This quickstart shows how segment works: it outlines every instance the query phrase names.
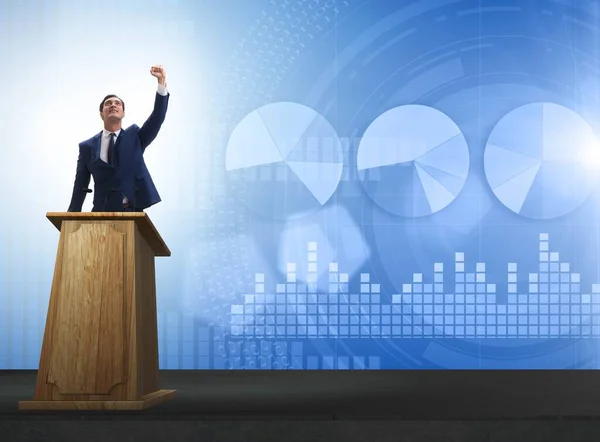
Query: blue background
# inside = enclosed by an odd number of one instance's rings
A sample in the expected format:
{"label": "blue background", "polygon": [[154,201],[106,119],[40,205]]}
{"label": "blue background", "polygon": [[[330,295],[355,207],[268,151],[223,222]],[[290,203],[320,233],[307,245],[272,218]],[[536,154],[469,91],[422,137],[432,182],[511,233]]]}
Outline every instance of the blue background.
{"label": "blue background", "polygon": [[[174,255],[157,259],[160,367],[164,369],[263,369],[598,368],[598,313],[600,302],[598,198],[595,138],[568,172],[545,176],[535,195],[530,217],[509,208],[495,193],[484,161],[489,138],[504,116],[529,103],[555,103],[562,109],[553,121],[566,122],[566,130],[598,132],[599,4],[591,1],[314,0],[142,1],[38,1],[4,1],[0,7],[0,55],[3,75],[0,113],[2,209],[0,291],[0,369],[37,368],[59,234],[45,218],[45,212],[66,210],[72,189],[78,143],[102,129],[96,106],[106,93],[118,93],[126,103],[126,125],[143,122],[150,112],[156,85],[147,68],[156,63],[165,65],[171,97],[166,122],[145,158],[164,201],[147,211]],[[390,191],[397,202],[419,197],[395,185],[367,188],[356,161],[366,128],[388,110],[407,105],[425,105],[441,112],[458,127],[468,148],[469,170],[457,197],[441,210],[421,216],[393,213],[375,202],[372,193]],[[339,137],[340,176],[325,203],[293,211],[298,184],[287,171],[278,179],[268,167],[241,178],[226,168],[233,132],[256,109],[278,102],[298,103],[322,115]],[[551,144],[552,139],[533,135],[543,120],[531,119],[509,124],[507,138],[518,145]],[[563,155],[581,148],[558,127],[554,148]],[[556,196],[559,189],[584,185],[586,192],[576,201]],[[415,120],[425,142],[436,133],[437,125]],[[239,154],[251,159],[260,148],[249,139]],[[584,124],[569,126],[569,108]],[[282,114],[282,127],[293,126],[293,117]],[[89,196],[83,210],[92,209]]]}

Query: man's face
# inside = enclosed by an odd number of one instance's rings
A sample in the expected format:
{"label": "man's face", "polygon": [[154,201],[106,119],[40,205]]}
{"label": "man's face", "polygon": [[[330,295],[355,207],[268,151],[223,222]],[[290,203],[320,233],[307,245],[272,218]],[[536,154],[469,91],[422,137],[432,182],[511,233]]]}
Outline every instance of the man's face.
{"label": "man's face", "polygon": [[103,104],[103,108],[101,113],[101,117],[105,122],[109,122],[113,123],[119,121],[123,119],[124,115],[123,105],[120,99],[116,97],[110,97],[105,100]]}

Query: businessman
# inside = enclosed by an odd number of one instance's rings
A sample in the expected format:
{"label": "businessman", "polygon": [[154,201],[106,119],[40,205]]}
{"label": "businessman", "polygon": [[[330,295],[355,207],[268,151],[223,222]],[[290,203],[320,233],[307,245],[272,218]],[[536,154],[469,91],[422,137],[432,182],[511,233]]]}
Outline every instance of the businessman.
{"label": "businessman", "polygon": [[162,201],[159,195],[144,161],[143,155],[147,146],[155,139],[164,121],[168,105],[169,96],[164,68],[158,64],[150,67],[150,74],[158,79],[158,83],[153,112],[141,127],[134,124],[126,128],[122,128],[122,121],[125,116],[125,103],[117,96],[112,94],[105,97],[99,105],[100,116],[104,124],[104,129],[93,137],[80,143],[73,191],[68,212],[80,212],[87,194],[91,176],[94,178],[93,212],[109,212],[140,211]]}

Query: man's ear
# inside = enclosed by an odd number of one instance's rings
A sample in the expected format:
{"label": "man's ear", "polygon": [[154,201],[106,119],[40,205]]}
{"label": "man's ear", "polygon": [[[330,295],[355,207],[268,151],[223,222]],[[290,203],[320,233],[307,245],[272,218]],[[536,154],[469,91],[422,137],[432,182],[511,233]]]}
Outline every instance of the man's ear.
{"label": "man's ear", "polygon": [[99,114],[102,120],[104,120],[104,117],[102,112],[99,113]]}

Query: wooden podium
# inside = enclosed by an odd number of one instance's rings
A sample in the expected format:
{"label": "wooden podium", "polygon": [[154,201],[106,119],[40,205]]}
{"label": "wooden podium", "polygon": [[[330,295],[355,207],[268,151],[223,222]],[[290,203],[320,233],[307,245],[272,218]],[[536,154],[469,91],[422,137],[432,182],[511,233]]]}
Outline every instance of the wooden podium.
{"label": "wooden podium", "polygon": [[19,402],[19,410],[135,410],[144,409],[172,398],[176,390],[160,390],[158,384],[158,351],[154,256],[170,256],[170,252],[147,215],[142,212],[108,212],[74,213],[48,213],[47,218],[60,230],[60,236],[34,398],[33,400]]}

